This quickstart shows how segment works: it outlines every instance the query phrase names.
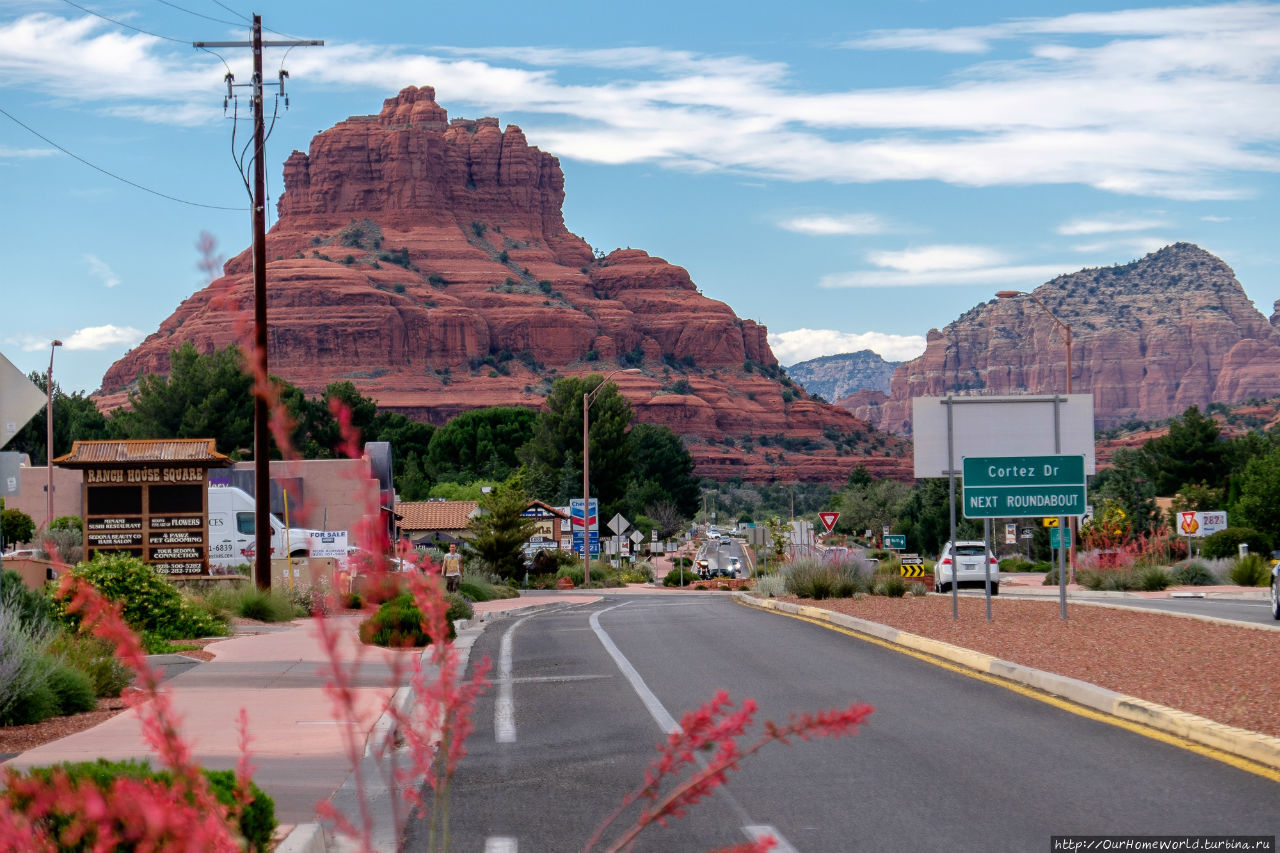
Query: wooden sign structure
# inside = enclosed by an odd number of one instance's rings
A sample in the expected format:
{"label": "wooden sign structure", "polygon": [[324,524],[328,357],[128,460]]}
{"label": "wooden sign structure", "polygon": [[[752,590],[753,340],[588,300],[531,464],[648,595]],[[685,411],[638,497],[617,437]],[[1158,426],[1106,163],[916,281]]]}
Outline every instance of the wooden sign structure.
{"label": "wooden sign structure", "polygon": [[83,544],[86,558],[94,552],[122,552],[140,558],[161,574],[185,577],[208,576],[208,469],[227,466],[231,460],[216,451],[214,439],[166,439],[158,440],[74,441],[71,452],[54,460],[56,466],[83,470],[82,503],[85,509]]}

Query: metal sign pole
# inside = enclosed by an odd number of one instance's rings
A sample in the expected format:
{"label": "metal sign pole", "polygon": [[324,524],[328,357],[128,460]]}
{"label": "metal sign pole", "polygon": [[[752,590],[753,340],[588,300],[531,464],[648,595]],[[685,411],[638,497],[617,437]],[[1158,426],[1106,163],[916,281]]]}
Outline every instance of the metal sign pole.
{"label": "metal sign pole", "polygon": [[953,611],[953,620],[958,620],[958,567],[956,557],[956,500],[954,450],[953,398],[949,396],[942,401],[947,408],[948,469],[949,485],[949,511],[952,577],[951,588]]}
{"label": "metal sign pole", "polygon": [[992,554],[991,538],[992,532],[991,518],[984,518],[984,557],[983,555],[986,598],[986,618],[987,622],[992,622],[991,605],[991,589],[990,558]]}
{"label": "metal sign pole", "polygon": [[[1060,615],[1063,620],[1067,620],[1066,597],[1066,557],[1067,543],[1064,538],[1063,530],[1066,529],[1067,523],[1065,517],[1059,517],[1059,538],[1058,561],[1060,601]],[[1061,399],[1055,396],[1053,403],[1054,415],[1054,440],[1055,454],[1061,454]]]}

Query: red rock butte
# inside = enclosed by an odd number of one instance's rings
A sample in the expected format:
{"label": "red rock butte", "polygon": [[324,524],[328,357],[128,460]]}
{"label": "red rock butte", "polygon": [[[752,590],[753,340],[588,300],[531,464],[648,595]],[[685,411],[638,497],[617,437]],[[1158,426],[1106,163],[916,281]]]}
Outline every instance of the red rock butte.
{"label": "red rock butte", "polygon": [[[387,101],[378,115],[352,117],[314,137],[308,153],[294,151],[286,160],[278,221],[267,236],[269,370],[313,394],[335,381],[349,380],[383,407],[436,425],[465,410],[494,405],[540,406],[555,378],[639,366],[642,372],[614,377],[642,421],[667,425],[685,437],[701,475],[721,480],[842,482],[857,463],[883,476],[910,476],[906,445],[836,407],[815,401],[786,379],[768,345],[766,329],[699,293],[685,269],[632,248],[601,255],[566,228],[563,217],[564,177],[558,159],[529,145],[518,126],[501,129],[497,118],[449,119],[431,87],[409,87]],[[100,393],[105,405],[119,404],[141,375],[168,372],[168,353],[188,340],[205,352],[251,340],[252,256],[248,248],[225,265],[224,276],[184,301],[156,332],[108,369]]]}

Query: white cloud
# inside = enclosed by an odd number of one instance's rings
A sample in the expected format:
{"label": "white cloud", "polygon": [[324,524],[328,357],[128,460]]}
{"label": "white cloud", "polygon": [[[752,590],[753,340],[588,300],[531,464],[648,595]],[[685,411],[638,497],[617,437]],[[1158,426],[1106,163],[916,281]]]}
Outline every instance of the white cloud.
{"label": "white cloud", "polygon": [[1231,221],[1233,217],[1213,215],[1207,215],[1200,217],[1202,221],[1217,223],[1222,223]]}
{"label": "white cloud", "polygon": [[795,217],[781,221],[778,225],[785,230],[805,234],[820,236],[884,234],[888,229],[886,222],[872,214],[846,214],[844,215],[812,215]]}
{"label": "white cloud", "polygon": [[985,247],[956,245],[935,245],[900,251],[877,251],[868,253],[868,260],[875,265],[909,273],[923,273],[981,268],[1005,263],[1005,255]]}
{"label": "white cloud", "polygon": [[103,350],[122,346],[131,347],[137,344],[145,337],[145,333],[134,327],[107,325],[87,327],[75,331],[64,339],[64,347],[69,350]]}
{"label": "white cloud", "polygon": [[1146,230],[1167,226],[1170,223],[1163,219],[1143,218],[1095,217],[1097,218],[1078,218],[1064,223],[1056,228],[1057,234],[1072,236]]}
{"label": "white cloud", "polygon": [[117,274],[112,270],[108,264],[92,254],[86,254],[84,257],[90,268],[92,274],[102,281],[103,285],[108,288],[113,288],[119,285],[121,281]]}
{"label": "white cloud", "polygon": [[770,348],[782,364],[789,365],[826,355],[847,353],[870,349],[888,361],[903,361],[915,358],[925,351],[926,339],[919,335],[904,336],[877,332],[854,333],[825,329],[818,330],[804,328],[783,332],[770,332],[769,337]]}
{"label": "white cloud", "polygon": [[[1111,193],[1184,199],[1233,199],[1256,192],[1248,172],[1280,172],[1280,126],[1262,105],[1280,100],[1280,4],[1229,3],[1010,20],[980,27],[872,33],[851,46],[982,54],[1001,41],[1013,58],[962,65],[937,85],[821,91],[799,87],[783,63],[640,46],[583,50],[539,46],[414,48],[333,41],[322,51],[297,51],[289,57],[294,77],[318,88],[387,89],[430,82],[455,111],[472,108],[491,114],[518,112],[531,142],[560,156],[605,164],[650,163],[673,169],[726,172],[781,180],[838,183],[935,180],[963,186],[1082,184]],[[0,87],[22,86],[128,118],[182,125],[220,120],[208,82],[223,74],[217,60],[144,35],[118,33],[98,18],[33,14],[0,24]],[[564,80],[569,69],[590,68],[587,85]],[[237,53],[228,58],[240,79],[247,79],[246,59]]]}
{"label": "white cloud", "polygon": [[16,148],[4,145],[0,145],[0,159],[30,159],[51,156],[58,153],[55,149],[33,148]]}
{"label": "white cloud", "polygon": [[1073,250],[1081,253],[1100,254],[1104,253],[1112,257],[1120,255],[1127,255],[1135,257],[1140,257],[1168,246],[1175,241],[1159,236],[1139,236],[1129,238],[1098,241],[1071,246]]}
{"label": "white cloud", "polygon": [[943,285],[948,286],[1000,285],[1015,284],[1027,287],[1034,287],[1062,273],[1064,268],[1060,265],[1024,265],[1022,266],[984,267],[950,270],[933,270],[917,272],[890,270],[866,270],[826,275],[820,279],[819,286],[826,289],[919,286]]}

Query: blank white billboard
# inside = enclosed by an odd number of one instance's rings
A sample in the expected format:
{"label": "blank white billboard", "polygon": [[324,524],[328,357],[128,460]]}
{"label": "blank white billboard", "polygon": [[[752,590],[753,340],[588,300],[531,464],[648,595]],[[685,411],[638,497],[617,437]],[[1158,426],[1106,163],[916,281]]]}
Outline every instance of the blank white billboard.
{"label": "blank white billboard", "polygon": [[[964,457],[1083,455],[1086,475],[1096,474],[1093,398],[1091,394],[1058,395],[919,397],[913,398],[914,475],[918,478],[946,476],[948,472],[948,408],[952,409],[953,449],[952,461],[958,477]],[[1060,444],[1055,448],[1055,409],[1060,432]]]}

